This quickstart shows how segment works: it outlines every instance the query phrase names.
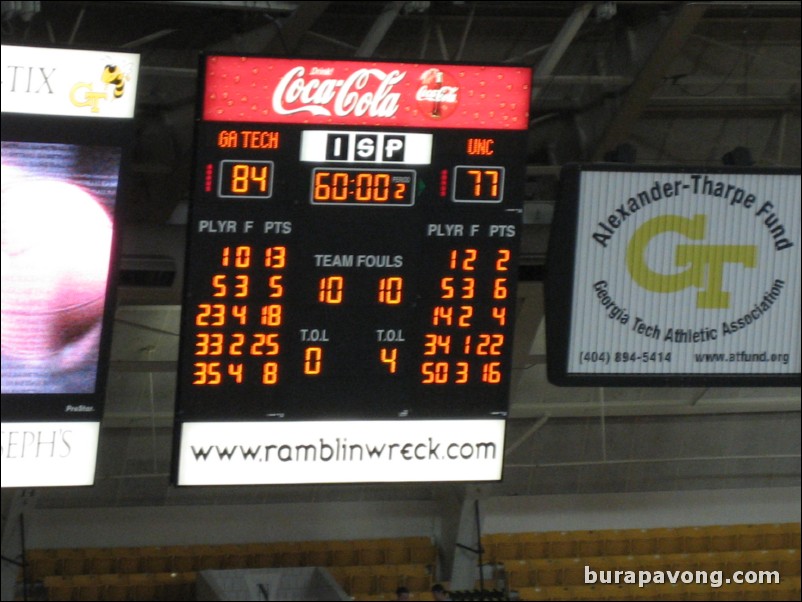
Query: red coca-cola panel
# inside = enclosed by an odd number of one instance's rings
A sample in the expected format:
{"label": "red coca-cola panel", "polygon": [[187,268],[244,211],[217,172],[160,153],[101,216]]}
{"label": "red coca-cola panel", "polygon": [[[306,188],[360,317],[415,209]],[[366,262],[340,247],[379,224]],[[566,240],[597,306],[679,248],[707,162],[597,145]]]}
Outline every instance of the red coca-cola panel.
{"label": "red coca-cola panel", "polygon": [[331,124],[433,128],[458,128],[508,130],[526,130],[528,125],[531,72],[528,68],[492,66],[284,59],[257,57],[209,56],[206,68],[202,118],[207,121],[233,121],[262,123]]}

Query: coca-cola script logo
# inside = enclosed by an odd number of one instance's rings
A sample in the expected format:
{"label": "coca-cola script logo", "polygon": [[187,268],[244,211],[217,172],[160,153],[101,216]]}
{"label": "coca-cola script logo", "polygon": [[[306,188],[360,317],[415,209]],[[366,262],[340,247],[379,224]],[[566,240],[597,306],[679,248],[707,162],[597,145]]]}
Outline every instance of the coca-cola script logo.
{"label": "coca-cola script logo", "polygon": [[422,114],[434,119],[443,119],[455,111],[458,103],[458,97],[459,87],[456,80],[450,75],[436,68],[430,68],[423,73],[420,78],[422,84],[415,96]]}
{"label": "coca-cola script logo", "polygon": [[348,116],[393,117],[398,110],[400,94],[393,92],[393,86],[401,81],[407,73],[397,70],[386,72],[376,68],[358,69],[343,79],[332,77],[314,77],[321,75],[332,75],[332,69],[311,69],[308,78],[304,67],[299,66],[293,68],[282,77],[273,93],[272,104],[274,112],[284,115],[307,112],[317,116]]}

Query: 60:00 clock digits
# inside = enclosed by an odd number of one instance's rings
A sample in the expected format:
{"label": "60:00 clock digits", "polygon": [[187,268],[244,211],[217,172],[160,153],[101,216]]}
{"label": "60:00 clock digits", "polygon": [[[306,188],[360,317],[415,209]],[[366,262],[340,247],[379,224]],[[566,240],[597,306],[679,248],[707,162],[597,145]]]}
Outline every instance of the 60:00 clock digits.
{"label": "60:00 clock digits", "polygon": [[332,170],[324,168],[317,168],[313,170],[311,188],[311,203],[316,204],[373,205],[410,206],[414,204],[414,194],[415,172],[411,170],[366,170],[346,169]]}

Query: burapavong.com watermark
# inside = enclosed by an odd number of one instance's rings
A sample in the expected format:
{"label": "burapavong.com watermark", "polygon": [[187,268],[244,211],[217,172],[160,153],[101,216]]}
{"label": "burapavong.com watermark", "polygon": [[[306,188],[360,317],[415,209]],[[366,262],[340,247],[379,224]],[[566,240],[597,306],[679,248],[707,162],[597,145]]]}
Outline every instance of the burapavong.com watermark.
{"label": "burapavong.com watermark", "polygon": [[708,584],[712,588],[718,588],[730,584],[780,584],[780,571],[761,570],[757,571],[735,571],[726,575],[722,570],[636,570],[595,570],[586,564],[584,568],[585,575],[584,580],[586,585],[603,584],[615,585],[622,584],[637,585],[642,588],[650,585],[671,584]]}

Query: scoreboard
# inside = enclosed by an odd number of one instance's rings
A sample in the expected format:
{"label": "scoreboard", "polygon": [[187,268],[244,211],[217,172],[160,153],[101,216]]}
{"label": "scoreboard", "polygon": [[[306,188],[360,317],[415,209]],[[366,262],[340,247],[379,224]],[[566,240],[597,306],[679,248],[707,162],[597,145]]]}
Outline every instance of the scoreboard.
{"label": "scoreboard", "polygon": [[196,140],[194,188],[190,212],[178,380],[176,484],[219,484],[500,479],[509,390],[531,75],[529,68],[480,65],[444,65],[221,56],[204,56]]}

